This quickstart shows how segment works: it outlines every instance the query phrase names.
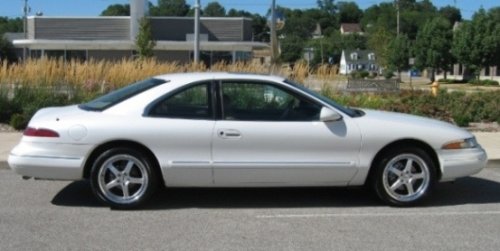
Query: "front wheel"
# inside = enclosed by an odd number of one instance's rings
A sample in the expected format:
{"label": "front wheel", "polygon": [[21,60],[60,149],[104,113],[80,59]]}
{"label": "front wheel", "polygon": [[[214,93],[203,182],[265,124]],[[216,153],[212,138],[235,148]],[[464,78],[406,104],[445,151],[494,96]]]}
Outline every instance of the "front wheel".
{"label": "front wheel", "polygon": [[154,192],[158,184],[158,177],[151,161],[144,153],[128,148],[115,148],[106,151],[99,156],[94,163],[91,172],[91,185],[93,193],[102,201],[114,208],[128,209],[136,207],[144,203]]}
{"label": "front wheel", "polygon": [[432,190],[436,181],[436,168],[434,163],[427,153],[422,149],[411,147],[392,149],[385,153],[375,167],[372,179],[372,186],[379,198],[391,205],[398,206],[407,206],[415,204],[422,201]]}

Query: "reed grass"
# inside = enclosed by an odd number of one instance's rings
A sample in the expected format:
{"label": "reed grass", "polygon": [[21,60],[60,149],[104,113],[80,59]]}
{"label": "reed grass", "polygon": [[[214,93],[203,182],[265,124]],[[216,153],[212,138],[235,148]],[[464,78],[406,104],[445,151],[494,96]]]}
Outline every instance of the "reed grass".
{"label": "reed grass", "polygon": [[234,72],[245,73],[270,74],[291,78],[300,82],[305,82],[309,75],[313,74],[322,80],[332,79],[336,77],[337,67],[320,66],[313,71],[306,63],[300,62],[295,64],[293,68],[278,67],[277,70],[273,70],[267,65],[254,63],[238,62],[230,64],[224,62],[215,64],[209,68],[202,64],[181,64],[177,62],[163,62],[152,59],[141,60],[101,61],[91,59],[87,61],[65,61],[61,59],[52,59],[42,58],[14,64],[0,63],[0,84],[18,85],[35,87],[40,86],[69,86],[91,91],[113,89],[146,78],[157,75],[180,72],[202,72],[206,71],[221,72]]}

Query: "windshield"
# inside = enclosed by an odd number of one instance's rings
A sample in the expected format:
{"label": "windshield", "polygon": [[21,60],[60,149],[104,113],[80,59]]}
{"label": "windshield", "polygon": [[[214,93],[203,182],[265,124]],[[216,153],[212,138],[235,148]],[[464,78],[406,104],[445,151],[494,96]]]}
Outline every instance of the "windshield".
{"label": "windshield", "polygon": [[81,109],[93,111],[102,111],[125,100],[149,89],[159,85],[168,82],[161,79],[156,79],[152,78],[131,84],[127,86],[111,92],[105,95],[86,103],[79,106]]}
{"label": "windshield", "polygon": [[350,109],[342,106],[329,98],[322,95],[312,90],[307,88],[300,84],[294,82],[290,80],[286,79],[284,82],[295,87],[303,91],[332,106],[351,117],[355,117],[359,116],[357,111],[356,110]]}

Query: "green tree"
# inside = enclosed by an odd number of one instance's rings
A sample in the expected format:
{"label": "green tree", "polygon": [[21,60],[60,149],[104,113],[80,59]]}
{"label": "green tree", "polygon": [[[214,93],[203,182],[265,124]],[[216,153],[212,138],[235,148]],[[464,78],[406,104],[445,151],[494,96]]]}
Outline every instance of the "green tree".
{"label": "green tree", "polygon": [[337,5],[340,22],[341,23],[359,23],[363,15],[363,12],[355,2],[338,2]]}
{"label": "green tree", "polygon": [[203,16],[214,17],[223,17],[226,15],[226,11],[224,7],[217,2],[209,2],[203,10]]}
{"label": "green tree", "polygon": [[103,16],[130,16],[130,5],[128,4],[112,4],[114,5],[110,5],[103,11],[102,11],[100,15]]}
{"label": "green tree", "polygon": [[382,29],[388,32],[395,33],[396,31],[396,10],[392,3],[382,3],[378,5],[373,5],[365,10],[364,14],[361,20],[362,27],[367,31],[371,33],[370,31],[374,31]]}
{"label": "green tree", "polygon": [[446,6],[439,9],[439,15],[445,18],[449,21],[452,26],[457,22],[458,22],[462,21],[462,17],[461,14],[460,9],[450,6]]}
{"label": "green tree", "polygon": [[500,7],[496,7],[489,9],[488,14],[491,19],[491,21],[498,23],[500,23]]}
{"label": "green tree", "polygon": [[497,64],[500,62],[500,25],[492,15],[495,11],[488,13],[483,9],[481,9],[474,14],[471,22],[463,22],[454,33],[452,52],[456,57],[458,62],[464,65],[469,70],[473,72],[475,76],[479,76],[479,71],[483,68]]}
{"label": "green tree", "polygon": [[[409,0],[399,0],[400,20],[400,34],[406,34],[410,40],[414,40],[418,31],[420,30],[422,26],[427,20],[431,19],[437,15],[437,8],[428,0],[421,1]],[[377,29],[382,26],[390,32],[395,34],[397,29],[397,6],[392,2],[385,2],[378,5],[374,5],[366,9],[361,20],[362,25],[366,30],[373,29]]]}
{"label": "green tree", "polygon": [[301,37],[296,35],[290,35],[281,40],[281,53],[280,57],[283,62],[295,62],[301,58],[302,58],[303,54],[303,49],[305,44],[305,40]]}
{"label": "green tree", "polygon": [[336,13],[337,9],[337,7],[334,1],[335,0],[317,0],[317,4],[319,8],[320,9],[325,12],[331,15],[333,15]]}
{"label": "green tree", "polygon": [[390,42],[394,39],[394,35],[389,30],[382,26],[378,26],[371,30],[367,43],[369,49],[373,50],[376,56],[376,61],[379,66],[386,68],[389,66],[388,60],[389,50],[389,46]]}
{"label": "green tree", "polygon": [[150,12],[151,16],[186,16],[190,10],[190,6],[187,4],[185,0],[158,0],[158,5],[156,6],[150,5]]}
{"label": "green tree", "polygon": [[347,49],[351,50],[356,49],[365,50],[367,47],[368,40],[366,36],[357,34],[350,34],[346,35],[343,35],[340,37],[341,41],[341,48],[343,49]]}
{"label": "green tree", "polygon": [[287,36],[292,35],[300,37],[304,40],[310,38],[312,33],[316,27],[317,22],[312,15],[307,15],[305,11],[297,9],[292,10],[283,8],[280,12],[284,14],[286,20],[285,25],[280,32],[281,35]]}
{"label": "green tree", "polygon": [[0,34],[0,66],[4,60],[8,60],[6,61],[11,62],[16,61],[15,55],[13,51],[14,49],[13,45],[6,39],[1,36]]}
{"label": "green tree", "polygon": [[154,47],[156,46],[156,42],[153,38],[151,29],[151,25],[150,20],[144,17],[140,20],[139,31],[139,32],[136,38],[136,49],[138,53],[140,59],[149,58],[154,56]]}
{"label": "green tree", "polygon": [[6,32],[22,32],[23,30],[23,20],[20,18],[14,18],[0,17],[0,36],[1,36]]}
{"label": "green tree", "polygon": [[409,40],[407,36],[403,34],[398,36],[389,43],[388,49],[387,60],[389,68],[396,69],[398,73],[398,78],[402,79],[401,78],[401,70],[406,69],[408,66],[410,55],[410,44]]}
{"label": "green tree", "polygon": [[437,69],[448,70],[453,61],[453,57],[451,53],[452,39],[453,35],[451,26],[447,19],[441,17],[437,17],[426,22],[422,28],[418,33],[416,38],[414,51],[415,55],[416,66],[420,68],[431,68],[431,81],[435,81],[435,73]]}
{"label": "green tree", "polygon": [[252,17],[252,22],[253,40],[256,41],[269,42],[270,40],[270,29],[268,25],[267,24],[267,20],[265,17],[261,16],[258,14],[254,14]]}
{"label": "green tree", "polygon": [[[233,8],[231,8],[227,13],[226,15],[229,17],[249,17],[251,18],[255,15],[247,11],[241,10],[237,10]],[[254,14],[257,15],[259,14]]]}

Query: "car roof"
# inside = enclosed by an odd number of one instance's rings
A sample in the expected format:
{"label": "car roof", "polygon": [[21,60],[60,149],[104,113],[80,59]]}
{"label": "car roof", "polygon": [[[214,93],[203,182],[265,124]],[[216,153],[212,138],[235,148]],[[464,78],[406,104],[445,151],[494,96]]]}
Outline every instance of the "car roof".
{"label": "car roof", "polygon": [[163,79],[168,81],[177,82],[177,81],[182,82],[193,82],[211,79],[241,79],[260,80],[264,80],[281,82],[286,79],[278,76],[248,73],[242,73],[220,72],[193,72],[189,73],[174,73],[155,76],[155,78]]}

